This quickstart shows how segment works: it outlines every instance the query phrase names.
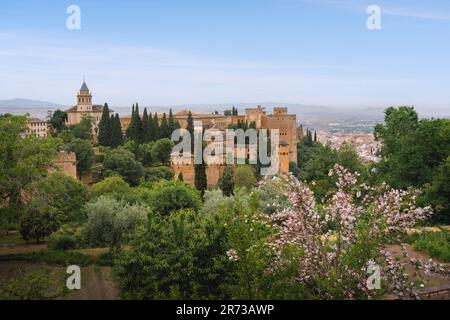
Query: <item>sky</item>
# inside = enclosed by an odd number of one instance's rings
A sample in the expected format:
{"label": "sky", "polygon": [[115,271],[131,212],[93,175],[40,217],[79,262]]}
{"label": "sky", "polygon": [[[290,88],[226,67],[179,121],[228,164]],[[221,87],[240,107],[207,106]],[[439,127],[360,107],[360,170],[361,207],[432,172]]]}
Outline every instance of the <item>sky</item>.
{"label": "sky", "polygon": [[[185,0],[130,0],[126,1],[86,0],[57,1],[53,0],[0,0],[0,99],[27,98],[73,105],[84,77],[93,94],[94,103],[126,106],[138,101],[142,105],[168,105],[260,102],[265,101],[319,105],[341,108],[413,105],[427,111],[450,111],[450,1],[446,0]],[[381,7],[381,30],[368,30],[366,23],[369,16],[366,11],[369,4]],[[81,30],[69,30],[65,24],[70,15],[66,11],[71,4],[79,6],[81,13]]]}

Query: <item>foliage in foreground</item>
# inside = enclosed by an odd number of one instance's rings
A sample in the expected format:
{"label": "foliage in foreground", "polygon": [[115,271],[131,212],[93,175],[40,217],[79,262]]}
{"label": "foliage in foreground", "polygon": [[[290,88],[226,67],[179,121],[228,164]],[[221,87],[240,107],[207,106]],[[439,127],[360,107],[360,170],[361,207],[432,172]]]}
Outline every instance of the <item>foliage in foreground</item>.
{"label": "foliage in foreground", "polygon": [[[387,243],[430,215],[429,208],[415,208],[416,192],[390,189],[386,186],[375,188],[357,182],[357,176],[337,164],[329,173],[337,182],[337,190],[324,205],[317,205],[312,191],[303,183],[292,177],[282,178],[289,191],[286,195],[289,206],[280,206],[271,216],[262,212],[260,197],[264,184],[248,194],[237,193],[230,199],[213,192],[206,192],[205,197],[207,210],[200,213],[193,211],[170,212],[164,215],[151,215],[145,230],[132,242],[130,251],[120,254],[115,264],[122,295],[127,298],[173,298],[196,299],[204,298],[265,299],[371,299],[384,297],[387,293],[405,297],[415,296],[404,270],[404,263],[399,261],[384,249]],[[438,264],[414,261],[418,269],[425,271],[445,271]],[[371,288],[370,272],[380,269],[380,288]],[[214,201],[220,202],[214,207]]]}
{"label": "foliage in foreground", "polygon": [[0,284],[0,300],[42,300],[58,298],[68,293],[65,284],[65,273],[45,269],[30,273],[26,273],[19,271],[11,278],[7,282]]}
{"label": "foliage in foreground", "polygon": [[449,262],[450,262],[450,231],[443,230],[440,232],[431,232],[416,234],[409,236],[409,240],[412,245],[414,250],[420,251],[428,253],[431,257]]}

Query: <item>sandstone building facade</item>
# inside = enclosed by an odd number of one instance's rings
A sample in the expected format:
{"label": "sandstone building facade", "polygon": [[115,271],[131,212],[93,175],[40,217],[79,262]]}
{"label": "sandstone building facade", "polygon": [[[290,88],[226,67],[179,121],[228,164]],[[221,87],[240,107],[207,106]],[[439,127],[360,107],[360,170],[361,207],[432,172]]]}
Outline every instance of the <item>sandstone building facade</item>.
{"label": "sandstone building facade", "polygon": [[[268,115],[262,106],[257,106],[259,107],[246,109],[244,115],[232,116],[228,116],[213,114],[198,114],[192,113],[194,121],[202,121],[203,127],[207,129],[212,128],[219,130],[225,130],[231,124],[237,124],[238,121],[250,123],[254,123],[256,129],[267,129],[269,134],[276,128],[279,132],[278,158],[279,162],[279,173],[286,174],[289,172],[289,166],[290,162],[297,163],[297,154],[298,132],[296,118],[296,114],[289,114],[287,108],[274,108],[273,113]],[[224,160],[222,164],[209,164],[206,171],[207,177],[208,187],[213,187],[217,185],[223,175],[226,164]],[[195,174],[193,161],[189,164],[172,164],[172,168],[177,176],[182,173],[184,180],[190,184],[194,185]],[[188,111],[185,110],[174,114],[176,120],[180,121],[181,127],[186,127]],[[235,156],[241,152],[248,158],[249,156],[249,147],[242,148],[235,145],[234,150]],[[209,140],[208,143],[213,143]]]}
{"label": "sandstone building facade", "polygon": [[32,134],[39,138],[43,138],[47,136],[48,135],[48,131],[49,129],[47,121],[36,118],[31,118],[28,120],[26,136],[27,135]]}
{"label": "sandstone building facade", "polygon": [[[80,123],[81,119],[86,115],[91,116],[94,120],[94,130],[96,129],[101,119],[103,109],[103,105],[94,105],[92,102],[92,95],[84,80],[77,97],[77,105],[74,106],[66,110],[67,116],[66,126],[74,125]],[[110,116],[114,113],[110,109]]]}

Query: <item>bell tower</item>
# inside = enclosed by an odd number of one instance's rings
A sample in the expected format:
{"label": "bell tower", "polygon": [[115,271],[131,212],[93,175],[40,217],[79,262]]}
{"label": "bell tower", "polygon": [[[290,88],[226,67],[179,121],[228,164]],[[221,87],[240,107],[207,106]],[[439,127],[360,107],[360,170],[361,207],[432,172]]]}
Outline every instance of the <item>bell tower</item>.
{"label": "bell tower", "polygon": [[84,80],[83,83],[77,96],[77,111],[86,111],[91,112],[92,110],[92,96]]}

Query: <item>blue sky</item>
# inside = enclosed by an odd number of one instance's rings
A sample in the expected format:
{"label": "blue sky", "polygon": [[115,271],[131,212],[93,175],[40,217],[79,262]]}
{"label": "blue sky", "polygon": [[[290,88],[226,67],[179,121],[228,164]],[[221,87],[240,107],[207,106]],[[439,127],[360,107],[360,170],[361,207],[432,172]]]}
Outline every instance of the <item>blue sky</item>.
{"label": "blue sky", "polygon": [[[110,1],[1,0],[0,8],[0,100],[19,97],[46,100],[69,105],[73,104],[84,75],[97,103],[108,102],[112,105],[131,105],[135,100],[144,105],[167,105],[270,101],[324,105],[336,107],[376,107],[403,104],[415,105],[421,109],[431,111],[450,111],[450,0],[396,0],[384,1],[370,0],[188,0]],[[366,28],[367,7],[371,4],[380,5],[382,12],[382,30],[370,31]],[[67,8],[72,3],[81,8],[81,30],[66,29]]]}

